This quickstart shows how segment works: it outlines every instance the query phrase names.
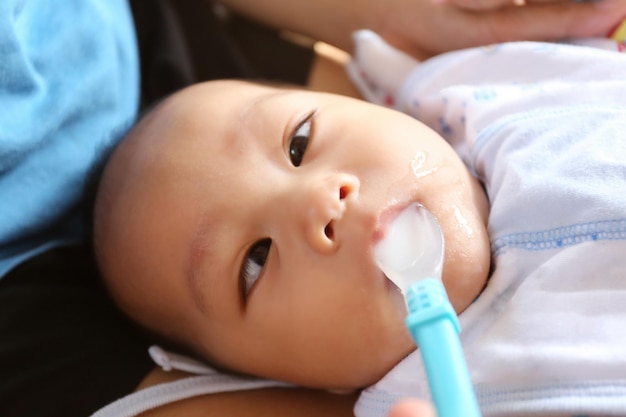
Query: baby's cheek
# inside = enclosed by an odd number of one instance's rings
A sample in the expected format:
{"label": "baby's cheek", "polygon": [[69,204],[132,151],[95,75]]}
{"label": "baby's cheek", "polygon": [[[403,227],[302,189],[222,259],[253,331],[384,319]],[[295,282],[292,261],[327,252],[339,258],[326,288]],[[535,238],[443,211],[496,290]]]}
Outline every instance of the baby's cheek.
{"label": "baby's cheek", "polygon": [[444,265],[443,280],[451,302],[458,313],[462,312],[475,298],[483,288],[488,277],[490,252],[486,231],[480,223],[467,218],[454,215],[455,226],[449,229],[446,239],[446,257]]}

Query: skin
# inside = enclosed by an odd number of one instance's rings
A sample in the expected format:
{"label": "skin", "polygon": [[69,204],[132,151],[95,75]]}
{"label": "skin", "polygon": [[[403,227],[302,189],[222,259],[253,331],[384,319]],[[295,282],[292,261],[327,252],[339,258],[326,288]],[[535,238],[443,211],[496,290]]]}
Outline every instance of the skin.
{"label": "skin", "polygon": [[[352,411],[354,403],[358,397],[358,393],[338,395],[320,390],[301,388],[268,388],[262,389],[228,392],[199,396],[180,401],[173,402],[141,414],[142,417],[159,417],[176,416],[195,417],[220,415],[235,416],[276,417],[289,416],[307,417],[322,416],[354,416]],[[182,372],[172,371],[151,374],[138,388],[138,390],[157,384],[171,381],[190,376]]]}
{"label": "skin", "polygon": [[[533,5],[537,5],[541,4],[546,5],[562,3],[562,0],[435,0],[435,2],[443,4],[444,3],[452,4],[464,8],[476,10],[488,10],[506,7],[512,4],[516,6]],[[594,0],[585,0],[589,2]]]}
{"label": "skin", "polygon": [[400,401],[396,404],[393,407],[390,411],[388,417],[437,417],[433,407],[429,404],[423,401],[415,399],[406,399]]}
{"label": "skin", "polygon": [[[434,132],[407,115],[342,96],[227,81],[200,84],[178,93],[162,104],[116,152],[103,177],[103,190],[98,200],[96,244],[100,266],[114,298],[131,317],[148,328],[184,344],[201,357],[226,369],[318,388],[349,390],[373,384],[415,347],[404,325],[404,306],[401,294],[375,265],[372,249],[396,213],[414,201],[422,204],[439,219],[445,239],[444,282],[456,311],[461,312],[483,289],[489,270],[489,247],[486,230],[487,200],[481,187],[446,142]],[[261,239],[273,241],[260,275],[247,295],[243,295],[240,271],[248,253]],[[292,138],[307,119],[312,130],[300,165],[296,167],[289,153]],[[416,176],[412,163],[416,155],[426,154],[426,161]]]}
{"label": "skin", "polygon": [[570,0],[527,0],[524,7],[515,6],[515,0],[392,0],[380,1],[358,0],[339,2],[332,0],[318,0],[314,2],[303,0],[265,0],[262,7],[252,8],[250,0],[221,0],[224,4],[254,19],[279,29],[298,32],[348,51],[353,47],[351,33],[359,29],[368,28],[378,33],[392,45],[420,58],[426,58],[444,52],[456,49],[514,40],[558,40],[575,37],[606,36],[626,15],[626,2],[622,0],[606,0],[591,2],[574,2]]}

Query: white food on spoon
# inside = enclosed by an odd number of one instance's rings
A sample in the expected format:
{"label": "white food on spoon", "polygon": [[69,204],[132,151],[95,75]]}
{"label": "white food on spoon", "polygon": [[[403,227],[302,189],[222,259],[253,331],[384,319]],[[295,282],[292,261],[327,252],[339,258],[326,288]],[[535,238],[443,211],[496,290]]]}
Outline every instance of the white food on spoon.
{"label": "white food on spoon", "polygon": [[383,272],[401,291],[405,295],[410,285],[424,278],[433,278],[441,280],[443,263],[444,241],[440,226],[435,216],[420,204],[413,203],[402,211],[391,223],[382,240],[375,245],[374,252],[376,263]]}

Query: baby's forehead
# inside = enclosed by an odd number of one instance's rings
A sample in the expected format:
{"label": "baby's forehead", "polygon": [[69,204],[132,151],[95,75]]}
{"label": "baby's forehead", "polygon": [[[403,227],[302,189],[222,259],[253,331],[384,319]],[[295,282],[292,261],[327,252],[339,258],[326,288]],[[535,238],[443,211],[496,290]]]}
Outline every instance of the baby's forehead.
{"label": "baby's forehead", "polygon": [[223,124],[236,123],[239,115],[244,112],[263,96],[275,94],[279,89],[259,84],[244,81],[228,80],[220,80],[201,83],[186,88],[170,96],[153,111],[154,134],[164,133],[173,128],[191,130],[197,127],[205,129]]}
{"label": "baby's forehead", "polygon": [[[205,164],[218,165],[229,164],[229,155],[236,154],[243,144],[241,141],[249,140],[249,135],[243,135],[247,138],[242,140],[242,132],[257,133],[256,126],[260,123],[266,126],[278,124],[282,132],[284,120],[284,105],[276,106],[275,98],[294,92],[286,88],[277,88],[240,81],[212,81],[189,87],[167,98],[141,120],[122,145],[129,163],[117,165],[122,169],[132,170],[144,178],[173,171],[182,172],[187,161],[194,160],[201,154]],[[248,149],[251,143],[245,142]]]}
{"label": "baby's forehead", "polygon": [[152,128],[150,133],[155,136],[169,135],[174,142],[186,136],[191,138],[201,136],[206,137],[212,135],[214,140],[225,139],[234,135],[252,119],[264,119],[270,114],[275,116],[272,120],[280,120],[281,115],[285,112],[285,106],[275,106],[274,98],[288,96],[302,91],[243,81],[230,81],[212,81],[195,85],[179,92],[172,96],[157,109]]}
{"label": "baby's forehead", "polygon": [[244,102],[248,100],[253,100],[257,97],[262,95],[275,93],[290,90],[283,86],[258,83],[240,80],[215,80],[196,84],[183,89],[174,94],[166,100],[171,105],[173,109],[189,106],[195,106],[208,103],[213,104],[223,105],[228,98],[235,99]]}

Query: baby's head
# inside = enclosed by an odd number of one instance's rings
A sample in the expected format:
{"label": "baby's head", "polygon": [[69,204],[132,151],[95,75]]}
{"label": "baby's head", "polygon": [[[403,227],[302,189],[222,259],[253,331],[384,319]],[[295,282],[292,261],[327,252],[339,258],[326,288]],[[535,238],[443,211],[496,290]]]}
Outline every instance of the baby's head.
{"label": "baby's head", "polygon": [[333,95],[233,81],[215,81],[190,87],[170,97],[142,120],[114,153],[105,170],[96,204],[95,246],[102,275],[114,299],[130,317],[153,332],[185,346],[212,364],[232,370],[314,387],[353,388],[373,383],[416,347],[405,329],[403,297],[373,262],[373,246],[394,214],[413,202],[420,202],[440,220],[446,244],[444,281],[455,309],[462,312],[484,287],[489,267],[489,247],[485,225],[487,202],[481,187],[446,142],[430,129],[406,115],[354,99]]}

